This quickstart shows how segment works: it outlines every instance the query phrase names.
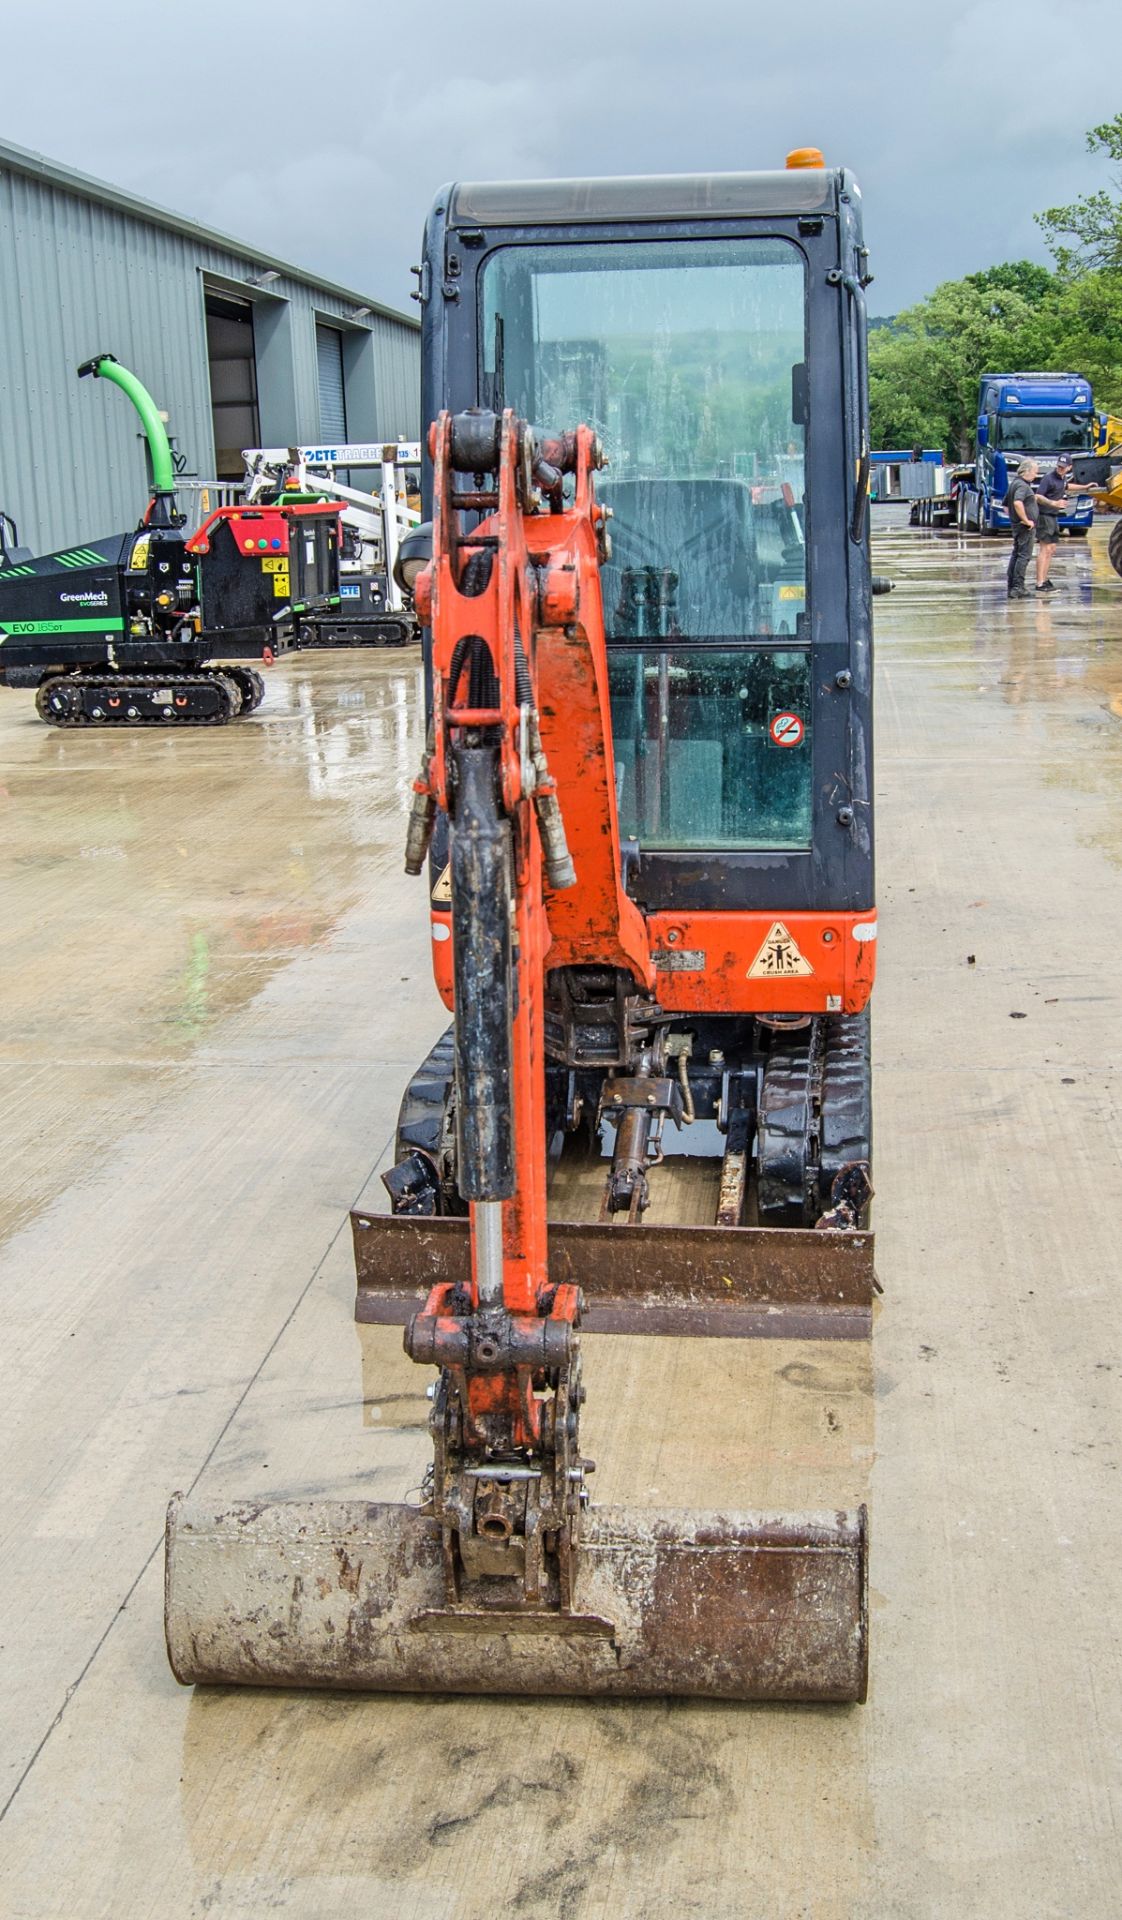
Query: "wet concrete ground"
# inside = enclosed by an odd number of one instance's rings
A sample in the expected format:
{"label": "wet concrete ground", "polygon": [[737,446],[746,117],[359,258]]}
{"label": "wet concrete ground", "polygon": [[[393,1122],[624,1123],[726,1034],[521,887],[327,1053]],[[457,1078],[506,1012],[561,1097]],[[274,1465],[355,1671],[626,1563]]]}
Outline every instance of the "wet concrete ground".
{"label": "wet concrete ground", "polygon": [[429,977],[424,895],[401,874],[402,819],[418,748],[417,669],[400,655],[298,659],[272,672],[266,708],[249,724],[214,734],[91,739],[42,729],[24,695],[0,694],[0,1086],[6,1123],[0,1187],[3,1463],[0,1580],[0,1911],[17,1916],[369,1915],[424,1920],[491,1914],[840,1920],[1112,1916],[1118,1911],[1120,1775],[1117,1222],[1120,1216],[1118,952],[1122,944],[1122,591],[1101,539],[1061,546],[1054,597],[1006,605],[1001,544],[907,529],[889,513],[876,520],[876,567],[900,583],[879,610],[880,979],[876,999],[878,1265],[884,1288],[872,1358],[848,1348],[649,1340],[590,1342],[588,1432],[601,1498],[657,1503],[842,1502],[867,1487],[873,1513],[873,1683],[859,1710],[356,1698],[180,1691],[164,1666],[160,1618],[160,1523],[170,1489],[404,1494],[426,1458],[424,1377],[400,1357],[398,1334],[354,1329],[346,1209],[377,1198],[402,1083],[443,1023]]}

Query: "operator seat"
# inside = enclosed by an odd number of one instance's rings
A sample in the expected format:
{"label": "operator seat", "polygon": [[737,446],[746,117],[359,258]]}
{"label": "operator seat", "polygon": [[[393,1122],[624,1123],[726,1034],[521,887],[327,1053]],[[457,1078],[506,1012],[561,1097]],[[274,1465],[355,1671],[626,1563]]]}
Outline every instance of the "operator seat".
{"label": "operator seat", "polygon": [[[609,636],[622,639],[677,631],[691,638],[718,636],[734,638],[754,631],[759,575],[755,513],[748,484],[734,479],[651,479],[617,480],[609,478],[597,488],[601,499],[612,508],[612,558],[602,569],[605,618]],[[665,621],[657,618],[650,573],[677,575],[665,585]]]}

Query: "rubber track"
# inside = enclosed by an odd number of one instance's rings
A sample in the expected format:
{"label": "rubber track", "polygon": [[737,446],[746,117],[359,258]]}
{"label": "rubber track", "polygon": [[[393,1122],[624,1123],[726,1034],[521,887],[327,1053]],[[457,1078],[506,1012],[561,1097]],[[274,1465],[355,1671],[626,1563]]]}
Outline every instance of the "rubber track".
{"label": "rubber track", "polygon": [[[227,724],[242,713],[241,693],[236,683],[218,671],[203,669],[188,674],[161,672],[103,673],[75,673],[52,676],[40,684],[36,694],[36,707],[40,718],[50,725],[60,728],[111,728],[134,729],[149,727],[217,726]],[[209,685],[216,681],[222,684],[231,700],[231,712],[184,719],[146,716],[131,720],[97,720],[84,713],[59,717],[44,710],[44,697],[54,687],[61,685],[126,689],[141,684],[166,685],[174,689],[190,685]]]}
{"label": "rubber track", "polygon": [[446,1112],[454,1077],[454,1028],[449,1026],[408,1082],[399,1112],[395,1148],[395,1162],[400,1163],[419,1150],[435,1165],[441,1180],[441,1210],[459,1213],[466,1210],[457,1195],[451,1194],[444,1178],[444,1146],[446,1138]]}
{"label": "rubber track", "polygon": [[822,1092],[824,1022],[816,1017],[809,1026],[779,1040],[767,1057],[757,1120],[757,1197],[759,1217],[764,1225],[796,1227],[813,1224],[820,1214],[818,1171],[818,1123]]}
{"label": "rubber track", "polygon": [[[872,1136],[870,1020],[868,1009],[855,1016],[835,1016],[828,1019],[822,1085],[822,1103],[820,1125],[820,1201],[823,1212],[830,1206],[832,1184],[837,1173],[848,1163],[862,1161],[872,1165]],[[868,1224],[863,1215],[858,1224]]]}
{"label": "rubber track", "polygon": [[832,1181],[843,1166],[854,1161],[871,1162],[871,1084],[868,1010],[859,1015],[819,1018],[772,1050],[765,1071],[757,1131],[758,1209],[763,1224],[812,1227],[830,1204]]}
{"label": "rubber track", "polygon": [[1120,519],[1111,530],[1108,543],[1108,551],[1112,566],[1118,574],[1122,576],[1122,519]]}
{"label": "rubber track", "polygon": [[[419,639],[419,629],[405,618],[387,616],[381,620],[357,620],[352,624],[342,619],[322,623],[322,627],[303,627],[299,644],[300,650],[330,650],[352,648],[396,648],[410,645]],[[340,638],[330,629],[334,626],[346,626],[354,637]]]}
{"label": "rubber track", "polygon": [[368,644],[392,648],[406,646],[418,637],[418,630],[406,621],[394,618],[387,619],[373,623],[372,636]]}

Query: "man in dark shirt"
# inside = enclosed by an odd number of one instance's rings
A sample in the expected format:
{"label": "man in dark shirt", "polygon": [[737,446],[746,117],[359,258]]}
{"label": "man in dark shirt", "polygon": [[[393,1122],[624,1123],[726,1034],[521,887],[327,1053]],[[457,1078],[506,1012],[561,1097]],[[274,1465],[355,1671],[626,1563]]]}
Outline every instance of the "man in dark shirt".
{"label": "man in dark shirt", "polygon": [[1062,454],[1057,457],[1054,469],[1037,484],[1036,493],[1040,511],[1036,537],[1036,592],[1050,592],[1056,590],[1048,577],[1055,553],[1059,529],[1059,518],[1070,506],[1067,496],[1070,491],[1083,492],[1089,489],[1071,481],[1072,462],[1069,456]]}
{"label": "man in dark shirt", "polygon": [[1040,511],[1035,488],[1039,468],[1034,460],[1024,459],[1010,481],[1005,498],[1005,505],[1009,513],[1013,534],[1013,541],[1007,575],[1007,591],[1009,599],[1028,599],[1025,584],[1029,559],[1032,551]]}

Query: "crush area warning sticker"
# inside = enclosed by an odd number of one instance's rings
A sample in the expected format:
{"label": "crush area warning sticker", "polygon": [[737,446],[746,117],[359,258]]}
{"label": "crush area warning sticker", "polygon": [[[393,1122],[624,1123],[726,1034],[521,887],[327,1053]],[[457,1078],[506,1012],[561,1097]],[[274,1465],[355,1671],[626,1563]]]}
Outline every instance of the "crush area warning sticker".
{"label": "crush area warning sticker", "polygon": [[776,921],[772,925],[756,956],[748,973],[748,978],[790,978],[812,975],[813,969],[782,922]]}

